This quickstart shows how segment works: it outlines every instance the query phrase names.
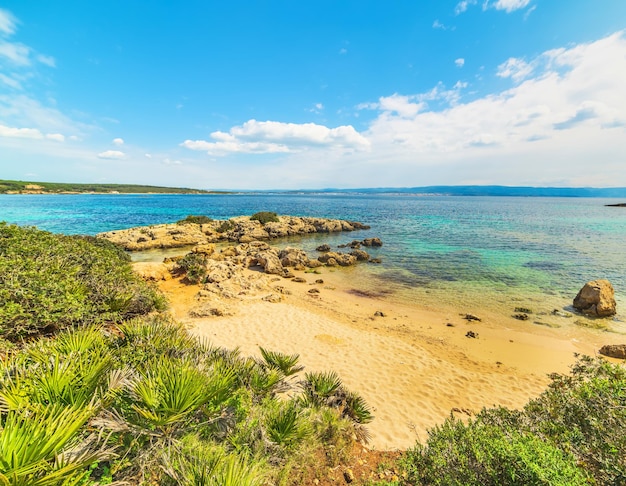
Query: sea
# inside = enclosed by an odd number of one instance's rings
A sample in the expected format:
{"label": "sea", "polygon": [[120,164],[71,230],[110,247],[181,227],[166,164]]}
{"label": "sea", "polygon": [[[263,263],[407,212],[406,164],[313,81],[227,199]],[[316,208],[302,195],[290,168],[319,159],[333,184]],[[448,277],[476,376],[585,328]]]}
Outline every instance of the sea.
{"label": "sea", "polygon": [[[441,196],[405,194],[319,193],[243,193],[239,194],[166,195],[158,194],[0,195],[0,221],[38,228],[55,233],[95,235],[100,232],[178,221],[189,215],[204,215],[220,220],[267,210],[286,215],[325,217],[357,221],[370,225],[371,229],[351,233],[319,234],[279,241],[278,245],[300,247],[314,255],[316,246],[325,243],[335,246],[370,237],[380,237],[384,246],[367,251],[383,261],[379,264],[361,264],[350,278],[361,292],[433,308],[442,305],[467,310],[487,308],[509,315],[521,308],[546,317],[530,319],[528,325],[550,323],[550,314],[572,312],[572,299],[586,281],[607,278],[615,288],[618,313],[609,326],[615,332],[626,332],[626,207],[606,207],[623,200],[592,198]],[[163,251],[132,255],[135,260],[163,258]],[[586,323],[575,315],[571,322]]]}

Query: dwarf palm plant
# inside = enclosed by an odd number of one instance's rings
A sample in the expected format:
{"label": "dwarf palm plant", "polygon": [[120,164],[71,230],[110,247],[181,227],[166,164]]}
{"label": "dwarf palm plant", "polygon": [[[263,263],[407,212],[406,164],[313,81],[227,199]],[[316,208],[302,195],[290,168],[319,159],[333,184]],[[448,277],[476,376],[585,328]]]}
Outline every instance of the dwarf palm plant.
{"label": "dwarf palm plant", "polygon": [[311,430],[309,426],[302,416],[302,410],[295,401],[291,401],[284,404],[279,403],[274,408],[270,408],[265,425],[267,434],[272,442],[285,447],[289,447],[299,442],[307,436]]}
{"label": "dwarf palm plant", "polygon": [[67,407],[57,404],[52,404],[44,407],[35,407],[31,410],[19,411],[12,410],[0,419],[0,483],[15,486],[42,486],[66,484],[75,484],[87,475],[86,468],[93,463],[106,457],[107,453],[95,451],[88,447],[79,452],[69,450],[77,447],[81,441],[80,431],[94,412],[92,407]]}
{"label": "dwarf palm plant", "polygon": [[153,362],[146,374],[134,382],[130,387],[132,402],[131,408],[136,414],[128,417],[129,421],[154,428],[165,434],[172,426],[184,421],[192,414],[209,402],[213,406],[217,406],[228,398],[230,390],[234,381],[234,374],[229,369],[214,369],[212,373],[206,373],[186,362],[168,359],[161,362]]}
{"label": "dwarf palm plant", "polygon": [[297,365],[299,358],[299,354],[288,355],[278,352],[267,350],[260,346],[260,351],[264,361],[267,366],[274,369],[280,370],[284,376],[290,376],[300,371],[305,367]]}

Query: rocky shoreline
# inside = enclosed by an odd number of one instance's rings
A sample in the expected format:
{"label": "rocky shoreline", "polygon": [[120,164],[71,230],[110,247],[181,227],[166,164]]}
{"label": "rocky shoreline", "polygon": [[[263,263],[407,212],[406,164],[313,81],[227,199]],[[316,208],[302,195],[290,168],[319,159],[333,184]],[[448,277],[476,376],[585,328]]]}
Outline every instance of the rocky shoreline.
{"label": "rocky shoreline", "polygon": [[184,222],[147,226],[107,232],[98,234],[97,237],[108,240],[121,246],[128,251],[175,248],[221,242],[249,243],[255,241],[262,241],[284,237],[317,233],[346,232],[371,228],[361,223],[343,220],[307,217],[285,216],[277,216],[278,221],[263,223],[257,220],[253,220],[248,216],[240,216],[226,220],[215,220],[200,224],[196,223]]}

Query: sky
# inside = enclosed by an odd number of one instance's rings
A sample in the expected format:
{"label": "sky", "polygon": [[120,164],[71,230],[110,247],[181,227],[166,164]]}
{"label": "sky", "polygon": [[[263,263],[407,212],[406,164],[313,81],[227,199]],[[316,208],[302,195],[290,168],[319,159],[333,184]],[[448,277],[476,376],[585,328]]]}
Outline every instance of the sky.
{"label": "sky", "polygon": [[0,179],[57,182],[131,183],[207,189],[300,189],[482,185],[606,187],[626,187],[626,0],[256,0],[209,1],[69,0],[0,0]]}

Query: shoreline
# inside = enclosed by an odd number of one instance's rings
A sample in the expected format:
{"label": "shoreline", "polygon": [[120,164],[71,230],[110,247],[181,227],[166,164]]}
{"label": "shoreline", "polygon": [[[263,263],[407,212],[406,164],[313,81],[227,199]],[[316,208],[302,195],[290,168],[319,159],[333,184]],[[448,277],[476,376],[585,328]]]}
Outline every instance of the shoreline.
{"label": "shoreline", "polygon": [[[273,287],[257,286],[259,291],[227,299],[224,315],[190,316],[190,311],[198,307],[200,286],[185,284],[175,278],[158,279],[158,285],[168,298],[174,319],[185,324],[193,335],[209,340],[212,344],[232,349],[237,347],[244,355],[259,356],[259,347],[291,354],[298,353],[306,371],[336,371],[348,388],[362,395],[372,408],[376,420],[367,426],[372,435],[370,447],[381,450],[405,449],[426,438],[428,429],[440,423],[453,412],[458,417],[468,417],[482,408],[500,405],[517,409],[544,390],[550,372],[566,373],[575,360],[575,353],[596,355],[601,345],[622,342],[622,335],[583,328],[557,329],[529,324],[476,305],[471,308],[483,320],[470,322],[462,317],[469,311],[450,306],[433,309],[419,303],[409,304],[397,301],[395,293],[376,295],[361,291],[350,270],[322,268],[315,273],[293,271],[303,282],[280,278],[271,279]],[[255,283],[268,276],[253,269],[244,269],[245,278]],[[279,298],[268,299],[268,289],[284,288]],[[134,267],[157,265],[137,262]],[[478,338],[467,337],[468,331],[473,331]]]}

